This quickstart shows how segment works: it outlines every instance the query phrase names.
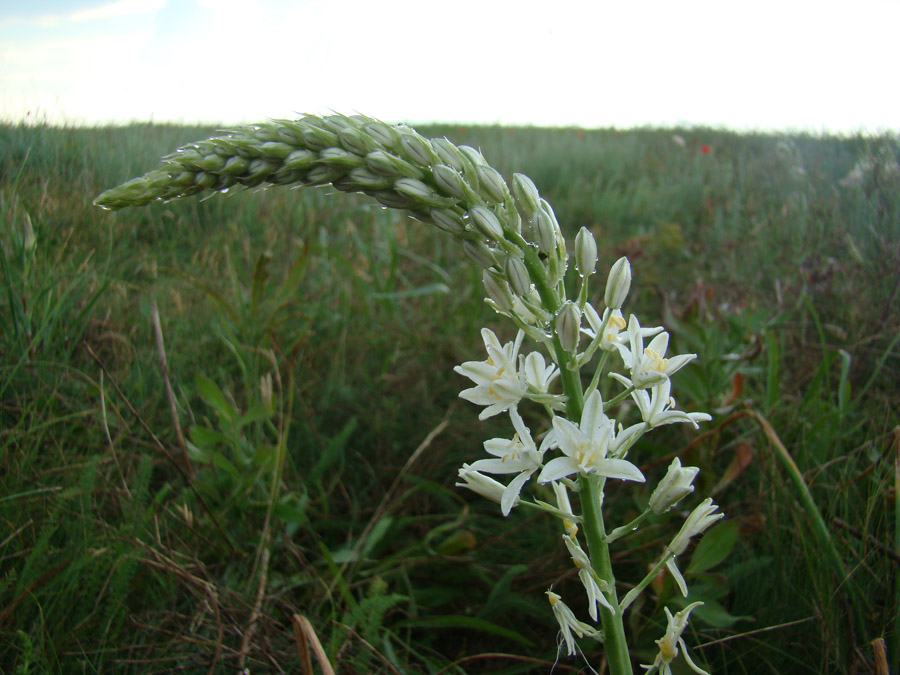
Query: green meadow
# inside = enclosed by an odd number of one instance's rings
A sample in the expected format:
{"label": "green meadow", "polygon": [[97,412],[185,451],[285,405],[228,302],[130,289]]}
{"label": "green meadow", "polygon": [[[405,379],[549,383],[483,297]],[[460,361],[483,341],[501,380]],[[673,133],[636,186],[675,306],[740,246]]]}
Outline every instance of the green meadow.
{"label": "green meadow", "polygon": [[[479,409],[457,397],[468,384],[452,366],[485,357],[479,330],[488,325],[506,342],[515,332],[485,304],[480,272],[450,236],[363,197],[325,188],[255,188],[110,213],[91,205],[98,193],[154,168],[175,147],[210,136],[215,129],[151,125],[89,129],[5,125],[0,140],[0,673],[238,673],[518,673],[589,672],[583,658],[558,655],[558,629],[543,592],[579,584],[553,518],[519,508],[504,519],[497,506],[455,486],[458,466],[484,456],[483,441],[509,433],[500,421],[478,422]],[[554,208],[567,239],[586,225],[598,240],[601,275],[622,254],[630,258],[635,279],[625,309],[671,332],[674,352],[700,355],[672,379],[680,409],[711,412],[708,424],[667,426],[634,448],[628,458],[657,480],[673,457],[702,468],[696,495],[712,495],[726,516],[678,563],[701,601],[684,636],[696,663],[712,673],[876,673],[900,663],[900,173],[898,137],[739,134],[713,129],[588,130],[442,126],[417,128],[423,134],[477,147],[501,174],[527,173]],[[662,604],[681,601],[673,579],[663,574],[626,616],[635,664],[651,662],[666,624]],[[612,553],[622,578],[640,579],[671,536],[671,529],[652,523]],[[643,509],[651,488],[609,490],[604,509],[626,523]],[[586,660],[602,670],[602,645],[582,639]]]}

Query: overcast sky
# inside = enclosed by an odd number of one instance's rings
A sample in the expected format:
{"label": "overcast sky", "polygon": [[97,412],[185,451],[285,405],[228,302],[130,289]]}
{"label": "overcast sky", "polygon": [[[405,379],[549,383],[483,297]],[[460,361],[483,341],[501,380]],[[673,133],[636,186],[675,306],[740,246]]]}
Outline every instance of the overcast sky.
{"label": "overcast sky", "polygon": [[26,118],[72,125],[155,120],[230,124],[293,116],[298,112],[359,112],[391,121],[441,121],[598,127],[691,124],[746,129],[858,132],[900,129],[897,41],[900,24],[900,0],[762,0],[733,2],[729,0],[543,0],[539,2],[486,0],[147,0],[0,0],[0,119],[11,122]]}

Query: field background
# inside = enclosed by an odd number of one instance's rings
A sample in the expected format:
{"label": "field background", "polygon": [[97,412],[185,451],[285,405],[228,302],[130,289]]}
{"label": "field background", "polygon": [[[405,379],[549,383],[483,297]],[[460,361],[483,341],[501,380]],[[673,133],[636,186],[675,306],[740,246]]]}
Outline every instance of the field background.
{"label": "field background", "polygon": [[[0,673],[238,672],[301,672],[304,616],[338,673],[544,673],[557,661],[556,628],[543,595],[548,586],[578,592],[554,521],[519,510],[504,520],[496,506],[454,487],[458,465],[481,457],[483,440],[508,433],[504,423],[478,423],[478,410],[456,398],[465,383],[451,367],[484,356],[478,330],[487,324],[507,341],[514,333],[484,305],[479,273],[449,237],[364,199],[325,188],[256,190],[109,213],[91,206],[97,193],[157,166],[160,156],[216,130],[170,126],[82,129],[10,126],[0,134]],[[700,432],[666,426],[629,456],[655,481],[673,454],[703,469],[698,494],[712,494],[728,517],[686,563],[691,590],[708,603],[685,636],[697,662],[716,673],[873,673],[883,637],[889,663],[900,664],[900,500],[898,496],[900,336],[900,180],[897,138],[740,135],[710,129],[613,131],[471,128],[419,127],[421,133],[479,147],[501,174],[526,173],[553,205],[567,238],[586,225],[598,238],[602,275],[620,254],[630,256],[635,280],[627,309],[672,331],[674,352],[697,352],[701,357],[673,378],[679,408],[715,414]],[[650,663],[664,626],[661,601],[678,602],[670,579],[662,579],[632,612],[629,626],[639,662]],[[618,579],[635,582],[675,530],[650,524],[628,547],[613,548]],[[605,505],[615,522],[637,513],[650,491],[611,491]],[[178,424],[174,423],[154,331],[157,308]],[[580,643],[594,667],[602,668],[602,648],[586,639]],[[786,469],[784,450],[796,461],[812,500]],[[557,673],[583,670],[581,658],[558,661]],[[862,159],[870,169],[845,179]]]}

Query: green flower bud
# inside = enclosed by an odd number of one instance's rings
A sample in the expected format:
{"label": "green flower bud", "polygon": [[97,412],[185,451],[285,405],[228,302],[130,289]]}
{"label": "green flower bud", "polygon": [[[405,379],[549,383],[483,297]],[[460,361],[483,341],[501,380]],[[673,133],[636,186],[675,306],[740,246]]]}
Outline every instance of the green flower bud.
{"label": "green flower bud", "polygon": [[509,285],[496,273],[491,270],[485,269],[483,272],[483,283],[489,298],[500,308],[505,311],[510,311],[513,307],[513,299],[511,294]]}
{"label": "green flower bud", "polygon": [[536,187],[529,177],[523,174],[517,173],[513,175],[511,190],[519,210],[526,218],[532,218],[539,207],[541,199]]}
{"label": "green flower bud", "polygon": [[211,153],[204,156],[196,164],[197,167],[203,171],[207,171],[214,172],[219,171],[226,165],[226,158],[215,153]]}
{"label": "green flower bud", "polygon": [[504,266],[504,271],[511,287],[515,293],[521,297],[525,297],[528,294],[532,287],[530,276],[521,258],[510,254],[506,259]]}
{"label": "green flower bud", "polygon": [[376,142],[389,149],[394,149],[399,141],[399,134],[394,128],[380,121],[372,121],[364,125],[365,130]]}
{"label": "green flower bud", "polygon": [[367,189],[389,189],[395,184],[392,178],[373,171],[366,167],[356,167],[348,175],[348,179],[360,187]]}
{"label": "green flower bud", "polygon": [[385,207],[399,209],[409,209],[416,208],[420,205],[415,201],[402,194],[399,194],[392,190],[366,190],[366,194],[373,197]]}
{"label": "green flower bud", "polygon": [[477,167],[480,166],[487,165],[487,163],[480,151],[470,146],[463,145],[458,148],[459,150],[473,166]]}
{"label": "green flower bud", "polygon": [[[251,161],[248,167],[247,172],[249,180],[262,179],[273,173],[280,168],[280,165],[260,158],[258,158]],[[194,183],[194,176],[191,174],[191,183]]]}
{"label": "green flower bud", "polygon": [[451,210],[435,208],[431,210],[431,217],[435,225],[439,228],[455,236],[462,235],[466,230],[465,225],[461,217]]}
{"label": "green flower bud", "polygon": [[434,162],[436,157],[427,140],[410,130],[400,136],[400,146],[401,152],[407,160],[417,165],[424,167],[429,166]]}
{"label": "green flower bud", "polygon": [[195,185],[204,189],[212,189],[217,183],[217,176],[214,174],[201,171],[194,175],[194,181]]}
{"label": "green flower bud", "polygon": [[227,160],[226,164],[219,172],[223,174],[236,176],[245,173],[249,165],[249,161],[240,156],[233,156]]}
{"label": "green flower bud", "polygon": [[534,213],[532,220],[532,228],[535,241],[542,253],[549,255],[556,251],[557,243],[557,236],[558,224],[553,213],[552,209],[546,201],[542,199],[538,208]]}
{"label": "green flower bud", "polygon": [[289,156],[295,148],[285,143],[274,141],[267,141],[260,146],[260,156],[265,159],[279,162]]}
{"label": "green flower bud", "polygon": [[574,353],[577,348],[580,336],[580,332],[581,312],[575,303],[568,301],[563,305],[558,314],[556,320],[556,331],[559,337],[562,347],[568,352]]}
{"label": "green flower bud", "polygon": [[459,149],[446,138],[440,138],[431,140],[432,147],[442,162],[450,166],[459,172],[463,172],[465,168],[466,159]]}
{"label": "green flower bud", "polygon": [[454,200],[439,195],[427,185],[423,182],[416,179],[403,177],[398,179],[394,182],[394,190],[402,194],[423,205],[439,207],[445,207],[453,204]]}
{"label": "green flower bud", "polygon": [[375,143],[369,138],[355,129],[348,128],[343,130],[338,133],[338,138],[341,146],[347,150],[357,155],[363,156],[375,148]]}
{"label": "green flower bud", "polygon": [[400,158],[392,154],[379,150],[374,150],[366,155],[366,163],[375,172],[380,173],[386,176],[401,176],[411,178],[420,179],[424,176],[424,172],[419,168]]}
{"label": "green flower bud", "polygon": [[486,207],[479,205],[475,205],[470,208],[469,213],[473,223],[476,229],[487,238],[492,239],[499,240],[503,238],[503,229],[499,220],[495,214]]}
{"label": "green flower bud", "polygon": [[283,165],[283,169],[298,170],[305,170],[311,168],[314,164],[317,157],[316,153],[310,151],[305,149],[298,149],[290,153],[285,159]]}
{"label": "green flower bud", "polygon": [[302,126],[302,135],[304,143],[310,150],[322,150],[336,146],[338,143],[338,138],[336,134],[332,132],[307,123]]}
{"label": "green flower bud", "polygon": [[586,227],[582,227],[576,236],[575,245],[575,261],[577,270],[581,275],[586,277],[591,275],[594,271],[597,263],[597,246],[593,235]]}
{"label": "green flower bud", "polygon": [[306,178],[307,184],[316,185],[322,185],[330,183],[344,175],[345,172],[337,168],[323,164],[315,165],[307,174]]}
{"label": "green flower bud", "polygon": [[438,188],[447,193],[459,199],[465,198],[465,191],[462,178],[457,170],[445,164],[438,164],[432,167],[433,176]]}
{"label": "green flower bud", "polygon": [[496,261],[491,250],[486,244],[466,239],[463,242],[462,247],[465,254],[474,262],[478,265],[486,269],[495,265]]}
{"label": "green flower bud", "polygon": [[476,166],[476,173],[481,186],[483,190],[491,200],[503,203],[509,195],[509,189],[502,177],[493,167],[487,166]]}
{"label": "green flower bud", "polygon": [[365,160],[361,157],[353,153],[338,147],[330,147],[323,150],[319,153],[319,162],[349,169],[361,166]]}
{"label": "green flower bud", "polygon": [[608,278],[604,296],[604,301],[606,305],[612,309],[620,309],[624,302],[630,289],[631,277],[631,270],[629,260],[625,257],[621,257],[611,268]]}

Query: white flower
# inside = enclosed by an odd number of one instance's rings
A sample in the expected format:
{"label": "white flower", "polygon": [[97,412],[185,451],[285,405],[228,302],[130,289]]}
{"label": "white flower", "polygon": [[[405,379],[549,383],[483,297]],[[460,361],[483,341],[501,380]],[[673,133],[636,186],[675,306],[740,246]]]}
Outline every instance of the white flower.
{"label": "white flower", "polygon": [[668,623],[665,635],[656,642],[659,647],[659,651],[653,663],[648,665],[640,665],[645,669],[658,669],[659,675],[672,675],[672,670],[670,664],[678,655],[678,646],[681,646],[686,661],[693,671],[701,675],[709,675],[706,671],[700,668],[691,660],[682,636],[687,624],[690,613],[694,608],[703,604],[702,602],[694,602],[673,616],[668,608],[664,608]]}
{"label": "white flower", "polygon": [[675,457],[669,467],[667,473],[659,483],[651,495],[648,506],[657,514],[661,514],[669,510],[684,497],[694,491],[693,481],[699,471],[699,467],[682,467],[680,459]]}
{"label": "white flower", "polygon": [[628,332],[621,332],[628,326],[620,309],[613,310],[608,307],[604,310],[603,317],[600,316],[589,302],[585,307],[585,316],[590,327],[581,330],[593,340],[599,335],[605,321],[606,325],[599,343],[599,348],[605,351],[618,350],[623,360],[627,363],[630,358],[630,353],[628,347]]}
{"label": "white flower", "polygon": [[573,632],[580,638],[585,636],[594,637],[599,635],[599,631],[587,624],[576,619],[572,611],[561,599],[559,595],[548,590],[546,592],[554,614],[560,627],[560,630],[567,647],[567,654],[573,657],[576,653]]}
{"label": "white flower", "polygon": [[602,399],[599,391],[595,390],[585,401],[581,420],[578,426],[559,416],[553,418],[553,441],[561,449],[565,456],[555,458],[545,465],[538,479],[539,483],[546,483],[576,473],[586,475],[592,473],[605,477],[642,482],[646,479],[637,467],[624,459],[606,458],[611,448],[616,452],[623,442],[615,437],[614,422],[604,415]]}
{"label": "white flower", "polygon": [[477,386],[462,391],[459,396],[475,404],[487,406],[479,415],[479,419],[483,420],[507,410],[518,403],[527,391],[527,386],[524,380],[517,372],[517,357],[524,334],[520,329],[515,341],[502,346],[497,337],[490,329],[484,328],[481,333],[489,358],[482,362],[469,361],[455,367],[454,371],[472,380]]}
{"label": "white flower", "polygon": [[635,316],[631,314],[628,325],[628,334],[630,342],[630,353],[626,363],[631,372],[630,380],[621,376],[616,376],[617,380],[637,389],[642,389],[654,386],[663,382],[698,355],[690,354],[674,356],[668,359],[664,358],[668,345],[669,335],[665,332],[658,333],[645,348],[643,344],[644,331]]}
{"label": "white flower", "polygon": [[711,498],[707,498],[697,506],[685,521],[681,529],[668,546],[668,550],[677,556],[682,554],[686,549],[691,539],[707,530],[714,523],[724,517],[724,513],[714,513],[718,508]]}
{"label": "white flower", "polygon": [[510,440],[497,438],[489,440],[484,443],[485,450],[497,459],[480,459],[469,466],[472,470],[494,474],[519,473],[504,490],[500,502],[503,515],[507,516],[518,499],[521,490],[533,473],[542,467],[542,460],[545,447],[538,450],[527,427],[515,408],[508,410],[517,434]]}
{"label": "white flower", "polygon": [[589,614],[593,620],[597,622],[597,604],[602,605],[615,615],[615,609],[610,605],[593,573],[591,562],[587,554],[573,537],[566,534],[562,537],[578,571],[578,575],[588,595],[589,608]]}
{"label": "white flower", "polygon": [[[697,412],[687,413],[674,409],[675,401],[670,395],[671,387],[671,381],[667,378],[658,384],[652,387],[650,395],[645,389],[638,389],[632,392],[632,397],[636,403],[641,413],[643,421],[651,428],[674,423],[684,422],[692,424],[695,428],[699,427],[698,422],[711,420],[712,418],[709,414]],[[620,376],[616,380],[622,381],[626,379]]]}
{"label": "white flower", "polygon": [[702,533],[718,520],[724,517],[723,513],[713,514],[718,508],[711,498],[707,498],[696,507],[686,520],[681,529],[669,544],[667,548],[673,555],[666,563],[666,567],[672,575],[684,598],[688,596],[688,590],[684,578],[677,566],[675,558],[686,550],[692,538]]}
{"label": "white flower", "polygon": [[527,384],[542,393],[548,393],[549,388],[552,383],[559,375],[559,371],[554,364],[547,365],[542,355],[538,352],[530,352],[525,359],[524,368],[524,373]]}
{"label": "white flower", "polygon": [[464,487],[486,498],[499,504],[507,487],[492,478],[491,478],[480,473],[476,470],[472,470],[469,464],[463,464],[458,473],[459,478],[464,481],[461,483],[456,483],[455,486]]}

